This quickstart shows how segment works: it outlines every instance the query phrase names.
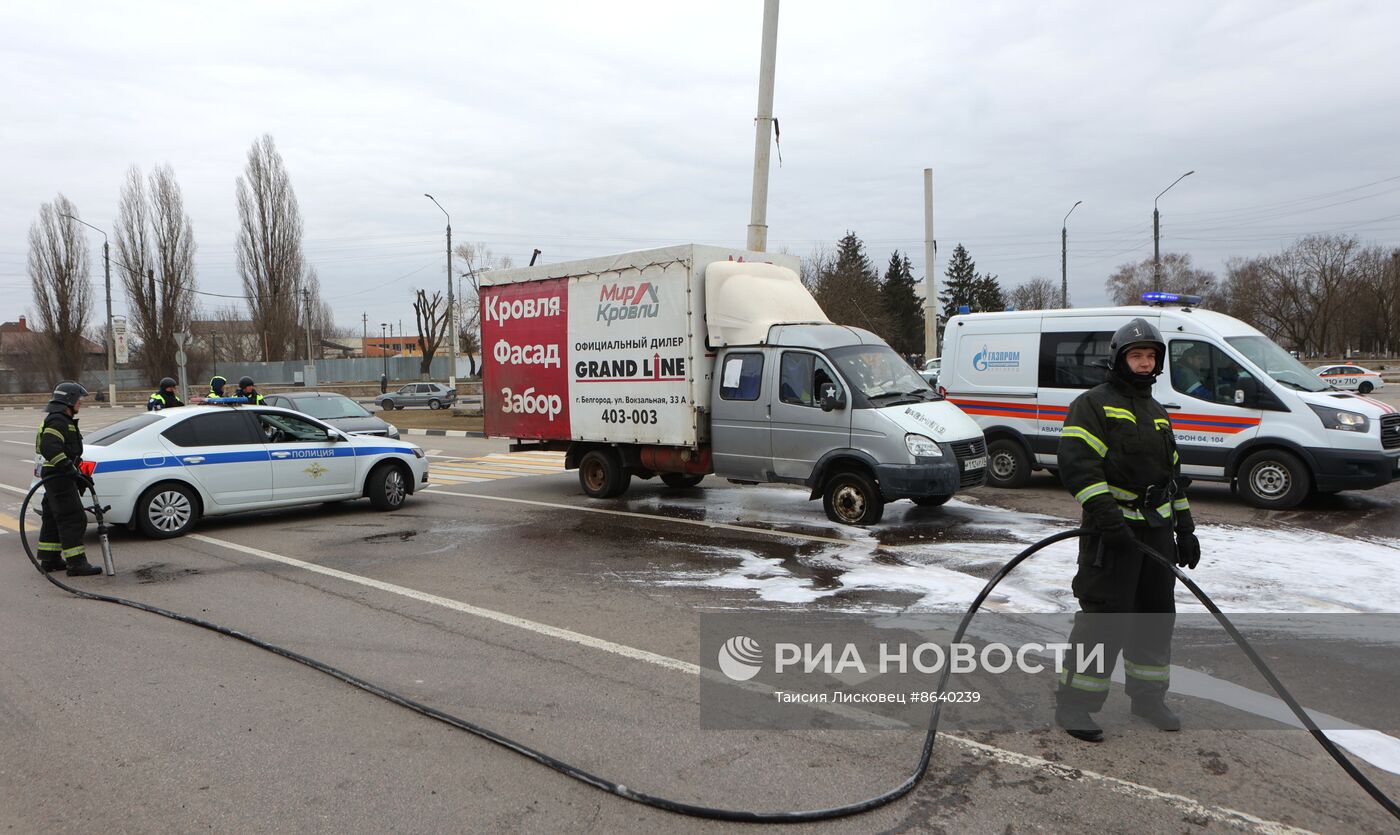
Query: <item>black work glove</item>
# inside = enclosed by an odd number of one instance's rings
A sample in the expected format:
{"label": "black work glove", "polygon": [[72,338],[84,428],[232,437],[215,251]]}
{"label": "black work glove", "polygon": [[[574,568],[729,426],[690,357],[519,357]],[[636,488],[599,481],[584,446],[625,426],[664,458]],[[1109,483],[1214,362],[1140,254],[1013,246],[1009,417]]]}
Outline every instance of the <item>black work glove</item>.
{"label": "black work glove", "polygon": [[1192,531],[1178,527],[1176,533],[1176,565],[1183,568],[1194,569],[1198,565],[1201,555],[1200,544],[1198,539]]}
{"label": "black work glove", "polygon": [[1101,531],[1101,542],[1105,553],[1117,558],[1124,558],[1132,556],[1140,552],[1141,548],[1139,543],[1126,524],[1121,524]]}

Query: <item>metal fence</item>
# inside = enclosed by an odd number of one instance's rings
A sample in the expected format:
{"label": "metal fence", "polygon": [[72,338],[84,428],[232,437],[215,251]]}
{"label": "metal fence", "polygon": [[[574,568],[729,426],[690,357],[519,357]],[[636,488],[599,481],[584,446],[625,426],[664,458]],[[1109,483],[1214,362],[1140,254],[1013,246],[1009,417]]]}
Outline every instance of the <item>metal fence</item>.
{"label": "metal fence", "polygon": [[[191,390],[195,390],[205,385],[212,376],[220,374],[235,383],[243,375],[251,376],[259,385],[304,383],[305,361],[220,363],[213,368],[189,369]],[[317,359],[313,384],[377,382],[386,369],[386,360],[382,358]],[[46,383],[30,374],[7,370],[0,372],[0,393],[21,393],[46,390]],[[419,357],[387,358],[387,373],[390,380],[416,380],[421,378]],[[141,371],[133,369],[117,369],[115,376],[118,390],[154,388],[159,379],[149,379]],[[96,369],[85,372],[80,382],[91,391],[105,390],[109,384],[106,369]],[[428,379],[445,383],[448,377],[449,361],[447,357],[434,357]],[[464,358],[458,358],[458,378],[465,378],[470,370],[470,363]],[[176,368],[172,367],[168,374],[177,378]]]}

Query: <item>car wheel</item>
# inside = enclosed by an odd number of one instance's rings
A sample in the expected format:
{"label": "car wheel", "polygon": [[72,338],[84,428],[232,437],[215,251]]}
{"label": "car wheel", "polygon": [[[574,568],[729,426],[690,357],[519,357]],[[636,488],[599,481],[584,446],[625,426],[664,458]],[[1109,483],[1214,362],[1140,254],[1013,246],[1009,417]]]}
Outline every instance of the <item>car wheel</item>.
{"label": "car wheel", "polygon": [[578,474],[581,487],[586,495],[592,498],[611,498],[624,494],[630,482],[632,476],[624,467],[618,453],[612,449],[595,449],[584,455],[579,464]]}
{"label": "car wheel", "polygon": [[1028,481],[1031,473],[1031,466],[1029,458],[1021,444],[1014,440],[1003,438],[991,442],[988,447],[987,485],[995,487],[1010,489],[1023,487]]}
{"label": "car wheel", "polygon": [[682,489],[695,487],[701,483],[704,478],[704,474],[670,473],[662,473],[660,477],[664,484],[672,488]]}
{"label": "car wheel", "polygon": [[1298,457],[1284,450],[1264,450],[1250,455],[1242,464],[1236,474],[1237,491],[1248,505],[1268,509],[1285,509],[1295,507],[1307,497],[1311,486],[1311,479],[1307,468]]}
{"label": "car wheel", "polygon": [[952,494],[945,494],[943,495],[936,495],[919,497],[915,497],[911,500],[920,507],[935,507],[943,505],[952,498]]}
{"label": "car wheel", "polygon": [[428,406],[430,410],[439,410],[441,407],[441,402],[437,399],[432,399],[428,401]]}
{"label": "car wheel", "polygon": [[823,507],[829,520],[842,524],[864,526],[876,524],[883,516],[884,500],[874,480],[864,473],[856,471],[845,471],[836,474],[828,481],[824,492]]}
{"label": "car wheel", "polygon": [[391,411],[395,409],[395,405],[393,399],[386,399],[381,402],[381,409],[384,411]]}
{"label": "car wheel", "polygon": [[1373,384],[1368,381],[1362,381],[1358,387],[1358,392],[1363,395],[1369,394],[1374,388]]}
{"label": "car wheel", "polygon": [[394,464],[386,463],[378,466],[371,472],[367,481],[366,492],[375,510],[390,511],[399,509],[405,503],[408,491],[408,484],[402,468]]}
{"label": "car wheel", "polygon": [[198,497],[194,490],[188,486],[177,482],[168,482],[152,486],[138,499],[135,510],[137,526],[146,537],[157,539],[167,539],[182,536],[193,528],[200,516]]}

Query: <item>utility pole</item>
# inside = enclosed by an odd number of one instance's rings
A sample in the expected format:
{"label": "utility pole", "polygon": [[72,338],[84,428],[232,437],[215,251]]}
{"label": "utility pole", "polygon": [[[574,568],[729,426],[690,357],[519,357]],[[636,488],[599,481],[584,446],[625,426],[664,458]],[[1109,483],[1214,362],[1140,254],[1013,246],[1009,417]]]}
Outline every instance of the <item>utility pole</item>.
{"label": "utility pole", "polygon": [[1154,199],[1153,222],[1153,237],[1154,253],[1153,257],[1154,291],[1161,290],[1160,246],[1160,217],[1157,205],[1158,199],[1187,176],[1196,173],[1192,170],[1183,174],[1174,181]]}
{"label": "utility pole", "polygon": [[1067,284],[1067,220],[1069,216],[1083,201],[1077,201],[1066,214],[1062,222],[1062,283],[1060,303],[1061,310],[1069,307],[1068,303]]}
{"label": "utility pole", "polygon": [[447,284],[448,294],[447,299],[450,336],[449,387],[456,391],[456,378],[455,374],[458,349],[458,324],[453,287],[452,254],[452,234],[450,216],[432,195],[424,193],[442,211],[447,218],[446,232],[447,248]]}
{"label": "utility pole", "polygon": [[937,284],[935,268],[936,248],[933,227],[933,190],[932,169],[926,167],[923,171],[924,189],[924,242],[925,264],[925,335],[924,356],[925,360],[933,359],[938,355],[939,347],[937,296]]}
{"label": "utility pole", "polygon": [[756,252],[766,252],[767,238],[766,213],[773,114],[773,104],[779,0],[764,0],[764,7],[757,115],[755,121],[756,133],[750,222],[747,237],[747,249]]}
{"label": "utility pole", "polygon": [[115,372],[115,352],[111,289],[109,246],[107,234],[103,230],[76,217],[65,214],[61,216],[79,223],[102,234],[104,239],[103,252],[104,272],[106,299],[106,331],[108,386],[108,399],[109,405],[115,405],[116,395]]}
{"label": "utility pole", "polygon": [[303,288],[302,292],[304,300],[307,361],[308,365],[315,361],[312,354],[311,311],[311,298],[309,288]]}

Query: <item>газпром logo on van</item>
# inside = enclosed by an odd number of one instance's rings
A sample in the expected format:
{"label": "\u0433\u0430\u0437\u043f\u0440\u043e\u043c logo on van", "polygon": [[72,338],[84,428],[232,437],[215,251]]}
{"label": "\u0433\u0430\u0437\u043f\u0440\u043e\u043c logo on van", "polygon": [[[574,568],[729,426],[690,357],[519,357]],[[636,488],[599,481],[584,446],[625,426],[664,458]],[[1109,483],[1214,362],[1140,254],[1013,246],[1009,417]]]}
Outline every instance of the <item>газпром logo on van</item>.
{"label": "\u0433\u0430\u0437\u043f\u0440\u043e\u043c logo on van", "polygon": [[990,351],[985,343],[982,350],[973,356],[972,365],[975,370],[984,371],[991,369],[1019,369],[1020,351]]}

